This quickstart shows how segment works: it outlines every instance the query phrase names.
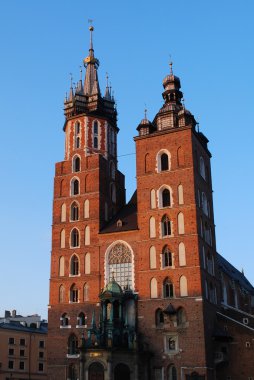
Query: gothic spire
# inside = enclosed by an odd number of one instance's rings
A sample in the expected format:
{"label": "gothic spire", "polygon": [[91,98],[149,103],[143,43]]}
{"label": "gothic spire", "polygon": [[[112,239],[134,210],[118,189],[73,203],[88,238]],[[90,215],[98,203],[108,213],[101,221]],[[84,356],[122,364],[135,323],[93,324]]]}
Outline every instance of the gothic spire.
{"label": "gothic spire", "polygon": [[94,95],[100,95],[100,90],[99,86],[97,70],[99,65],[99,60],[94,57],[93,40],[93,34],[94,28],[95,27],[91,26],[89,27],[90,33],[90,39],[89,54],[84,60],[84,65],[86,68],[86,72],[84,84],[84,94],[89,96]]}

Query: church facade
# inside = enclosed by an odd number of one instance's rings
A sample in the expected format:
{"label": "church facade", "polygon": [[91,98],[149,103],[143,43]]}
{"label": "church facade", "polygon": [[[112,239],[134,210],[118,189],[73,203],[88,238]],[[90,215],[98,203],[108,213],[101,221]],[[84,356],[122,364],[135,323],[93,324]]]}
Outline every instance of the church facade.
{"label": "church facade", "polygon": [[180,80],[173,72],[171,65],[169,74],[163,80],[163,105],[151,122],[146,117],[137,125],[136,148],[136,167],[137,189],[127,204],[125,197],[125,180],[117,165],[117,113],[114,99],[108,84],[103,97],[98,80],[99,60],[95,58],[92,37],[93,27],[89,27],[91,36],[89,54],[85,60],[86,74],[71,91],[64,104],[65,157],[63,161],[56,164],[54,191],[48,337],[48,376],[50,380],[66,379],[73,380],[108,380],[157,380],[254,379],[254,367],[251,361],[254,349],[253,287],[243,275],[217,253],[213,212],[212,183],[208,140],[197,128],[195,118],[183,105]]}

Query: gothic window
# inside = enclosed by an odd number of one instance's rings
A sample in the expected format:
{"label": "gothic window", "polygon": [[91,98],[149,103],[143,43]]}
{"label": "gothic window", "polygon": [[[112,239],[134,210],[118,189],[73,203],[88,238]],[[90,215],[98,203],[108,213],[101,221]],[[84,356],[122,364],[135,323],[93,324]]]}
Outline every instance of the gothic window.
{"label": "gothic window", "polygon": [[82,312],[80,313],[79,314],[77,318],[78,324],[78,326],[85,326],[86,324],[86,317],[84,313]]}
{"label": "gothic window", "polygon": [[184,204],[183,189],[183,187],[181,183],[178,187],[178,201],[179,205],[180,205]]}
{"label": "gothic window", "polygon": [[94,121],[93,126],[93,147],[96,149],[98,149],[98,122],[96,121]]}
{"label": "gothic window", "polygon": [[178,223],[178,233],[180,234],[184,234],[185,232],[184,221],[184,217],[183,213],[180,212],[177,217]]}
{"label": "gothic window", "polygon": [[179,266],[184,266],[186,265],[186,261],[185,246],[183,242],[182,241],[179,245]]}
{"label": "gothic window", "polygon": [[89,301],[89,287],[88,283],[85,283],[83,289],[83,295],[84,301]]}
{"label": "gothic window", "polygon": [[175,366],[173,365],[171,365],[168,370],[168,380],[177,380],[177,371]]}
{"label": "gothic window", "polygon": [[161,156],[161,171],[165,171],[169,169],[168,156],[166,153],[163,153]]}
{"label": "gothic window", "polygon": [[152,278],[150,282],[150,297],[153,298],[158,298],[158,294],[157,281],[155,278]]}
{"label": "gothic window", "polygon": [[75,149],[79,149],[80,147],[80,123],[78,122],[76,122],[74,128],[74,147]]}
{"label": "gothic window", "polygon": [[171,194],[169,189],[168,188],[164,188],[160,190],[159,195],[160,203],[160,207],[167,207],[171,206]]}
{"label": "gothic window", "polygon": [[78,195],[80,191],[79,190],[79,180],[77,178],[73,178],[75,179],[72,179],[71,184],[71,195]]}
{"label": "gothic window", "polygon": [[64,276],[64,269],[65,261],[63,256],[61,256],[59,260],[59,276]]}
{"label": "gothic window", "polygon": [[154,217],[151,217],[149,221],[149,234],[150,238],[152,238],[156,237],[155,219]]}
{"label": "gothic window", "polygon": [[71,232],[71,240],[70,238],[71,246],[72,248],[79,247],[79,232],[77,228],[74,228]]}
{"label": "gothic window", "polygon": [[200,174],[203,178],[204,179],[206,180],[206,178],[205,165],[204,160],[202,156],[200,156],[199,169]]}
{"label": "gothic window", "polygon": [[69,337],[68,342],[68,354],[71,355],[77,355],[78,353],[78,340],[75,334],[71,334]]}
{"label": "gothic window", "polygon": [[154,189],[153,188],[150,192],[150,205],[151,209],[155,209],[156,207],[156,193]]}
{"label": "gothic window", "polygon": [[65,248],[65,229],[62,229],[60,235],[60,246],[61,248]]}
{"label": "gothic window", "polygon": [[85,228],[85,242],[84,240],[85,245],[90,245],[90,228],[91,227],[87,226]]}
{"label": "gothic window", "polygon": [[78,202],[73,202],[71,205],[71,210],[70,214],[71,218],[70,217],[71,221],[75,221],[79,220],[79,207],[77,203]]}
{"label": "gothic window", "polygon": [[81,161],[79,156],[74,156],[73,159],[73,172],[79,172],[81,168]]}
{"label": "gothic window", "polygon": [[155,321],[156,327],[163,327],[164,321],[164,315],[162,309],[161,310],[160,308],[156,310],[155,315]]}
{"label": "gothic window", "polygon": [[168,267],[172,267],[172,253],[170,251],[168,246],[166,246],[163,248],[162,255],[162,267],[164,268]]}
{"label": "gothic window", "polygon": [[106,283],[112,279],[112,276],[114,276],[115,280],[123,289],[127,287],[134,289],[133,284],[133,264],[132,253],[129,247],[121,242],[117,242],[110,250],[107,257],[107,272]]}
{"label": "gothic window", "polygon": [[63,303],[64,301],[64,286],[62,285],[60,285],[59,290],[59,303]]}
{"label": "gothic window", "polygon": [[162,237],[166,236],[170,236],[171,234],[171,222],[168,217],[167,215],[164,215],[161,221],[161,225]]}
{"label": "gothic window", "polygon": [[64,204],[66,203],[62,204],[61,209],[61,222],[65,222],[66,220],[66,204]]}
{"label": "gothic window", "polygon": [[74,284],[73,284],[70,289],[70,302],[77,303],[79,300],[78,296],[79,294],[77,286]]}
{"label": "gothic window", "polygon": [[173,298],[174,296],[174,292],[173,285],[170,280],[169,278],[166,278],[163,283],[163,297],[166,298]]}
{"label": "gothic window", "polygon": [[90,269],[90,253],[86,253],[85,258],[85,274],[90,274],[91,270]]}
{"label": "gothic window", "polygon": [[185,297],[188,296],[187,278],[185,276],[181,276],[180,279],[180,295],[181,297]]}
{"label": "gothic window", "polygon": [[65,327],[69,326],[69,317],[67,313],[65,313],[63,314],[62,315],[60,319],[62,328],[63,327]]}
{"label": "gothic window", "polygon": [[77,256],[75,255],[74,254],[71,258],[70,265],[70,274],[74,276],[75,275],[79,275],[79,260]]}
{"label": "gothic window", "polygon": [[170,170],[170,159],[171,157],[170,152],[164,149],[164,150],[159,151],[157,155],[157,171],[159,172],[166,171]]}
{"label": "gothic window", "polygon": [[150,248],[149,255],[150,269],[155,269],[156,267],[156,250],[154,246],[151,246]]}

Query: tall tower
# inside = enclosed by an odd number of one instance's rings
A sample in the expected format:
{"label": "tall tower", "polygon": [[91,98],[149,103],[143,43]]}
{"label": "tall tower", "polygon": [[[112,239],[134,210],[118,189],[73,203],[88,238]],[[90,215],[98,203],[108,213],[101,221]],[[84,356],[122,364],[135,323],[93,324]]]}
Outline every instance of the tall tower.
{"label": "tall tower", "polygon": [[87,320],[87,315],[91,316],[98,301],[98,296],[104,285],[103,276],[104,271],[100,249],[98,242],[98,234],[107,221],[119,210],[125,202],[125,193],[124,176],[117,170],[117,112],[111,90],[107,83],[104,97],[101,93],[98,78],[99,60],[95,58],[93,46],[93,28],[91,25],[89,55],[83,60],[86,71],[84,82],[81,77],[75,88],[71,82],[70,92],[64,103],[65,122],[64,126],[65,138],[65,156],[63,161],[56,164],[54,187],[51,267],[49,313],[49,378],[54,379],[73,378],[77,361],[76,349],[79,344],[82,332],[91,320]]}
{"label": "tall tower", "polygon": [[170,64],[170,73],[163,81],[164,90],[163,94],[164,104],[151,123],[145,116],[138,127],[139,136],[135,138],[136,146],[138,222],[140,237],[138,271],[138,295],[139,331],[145,342],[155,354],[154,360],[155,378],[162,378],[166,372],[169,379],[175,379],[174,374],[180,375],[180,368],[183,368],[181,376],[190,376],[192,372],[212,379],[214,370],[209,372],[207,362],[213,368],[213,358],[208,345],[214,326],[213,322],[217,301],[218,284],[216,278],[216,251],[213,212],[211,176],[210,171],[210,153],[207,146],[208,139],[196,129],[196,122],[194,117],[184,106],[180,89],[180,79],[173,74],[172,64]]}

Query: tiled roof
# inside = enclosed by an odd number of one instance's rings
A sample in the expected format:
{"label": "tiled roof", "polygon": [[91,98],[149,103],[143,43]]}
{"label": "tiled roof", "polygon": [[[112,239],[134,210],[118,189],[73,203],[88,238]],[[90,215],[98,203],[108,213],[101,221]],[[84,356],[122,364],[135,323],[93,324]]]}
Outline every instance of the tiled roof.
{"label": "tiled roof", "polygon": [[31,333],[32,332],[34,333],[47,334],[48,328],[48,324],[44,322],[41,322],[39,328],[35,327],[33,327],[23,326],[21,323],[17,322],[10,322],[4,323],[0,323],[0,329],[27,332]]}
{"label": "tiled roof", "polygon": [[238,270],[223,257],[219,254],[217,254],[217,258],[218,264],[221,270],[230,277],[238,283],[241,287],[245,289],[249,292],[254,295],[254,288],[244,275],[243,273]]}
{"label": "tiled roof", "polygon": [[106,224],[100,232],[102,234],[106,233],[119,232],[125,231],[136,230],[138,229],[137,222],[137,196],[136,191],[135,191],[130,200],[125,206],[121,208],[117,214]]}

